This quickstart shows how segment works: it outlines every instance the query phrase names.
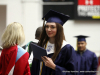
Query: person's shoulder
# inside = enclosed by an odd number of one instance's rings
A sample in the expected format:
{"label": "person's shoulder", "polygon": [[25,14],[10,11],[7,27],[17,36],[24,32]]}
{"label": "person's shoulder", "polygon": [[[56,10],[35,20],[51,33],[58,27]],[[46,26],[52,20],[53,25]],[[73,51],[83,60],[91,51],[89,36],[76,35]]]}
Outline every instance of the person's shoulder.
{"label": "person's shoulder", "polygon": [[61,50],[62,51],[67,52],[71,52],[75,51],[73,47],[67,42],[64,40],[63,43]]}
{"label": "person's shoulder", "polygon": [[26,45],[25,45],[21,47],[24,49],[26,49]]}
{"label": "person's shoulder", "polygon": [[68,48],[72,47],[73,48],[67,41],[63,40],[62,47],[63,48]]}
{"label": "person's shoulder", "polygon": [[[18,45],[17,48],[18,46],[17,56],[16,61],[25,54],[29,55],[28,54],[28,52],[23,49],[23,48]],[[28,56],[27,55],[27,57],[28,57]]]}
{"label": "person's shoulder", "polygon": [[37,42],[35,42],[31,41],[30,44],[37,44]]}
{"label": "person's shoulder", "polygon": [[32,41],[29,42],[23,46],[21,47],[24,49],[26,49],[28,46]]}
{"label": "person's shoulder", "polygon": [[26,53],[27,53],[27,51],[23,49],[23,48],[18,45],[18,51],[23,54]]}
{"label": "person's shoulder", "polygon": [[96,52],[91,51],[87,49],[86,52],[87,54],[93,56],[93,57],[97,57],[95,53]]}
{"label": "person's shoulder", "polygon": [[67,47],[65,46],[69,44],[67,41],[64,40],[63,39],[62,47],[61,48]]}
{"label": "person's shoulder", "polygon": [[95,54],[93,51],[86,49],[86,52],[90,54]]}

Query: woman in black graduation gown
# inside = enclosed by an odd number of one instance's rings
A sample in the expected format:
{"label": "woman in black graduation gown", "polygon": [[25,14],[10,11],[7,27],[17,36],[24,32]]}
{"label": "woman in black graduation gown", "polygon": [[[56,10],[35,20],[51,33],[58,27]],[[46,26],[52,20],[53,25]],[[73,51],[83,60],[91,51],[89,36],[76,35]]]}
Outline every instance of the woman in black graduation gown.
{"label": "woman in black graduation gown", "polygon": [[53,10],[51,10],[42,18],[45,19],[47,22],[43,29],[40,40],[39,41],[38,45],[45,48],[47,52],[48,55],[47,56],[43,56],[42,58],[43,62],[38,60],[34,58],[33,61],[32,66],[31,75],[75,75],[75,71],[74,73],[76,67],[75,66],[75,58],[76,60],[75,52],[72,46],[65,41],[65,39],[63,29],[63,25],[69,18],[69,16],[65,15]]}

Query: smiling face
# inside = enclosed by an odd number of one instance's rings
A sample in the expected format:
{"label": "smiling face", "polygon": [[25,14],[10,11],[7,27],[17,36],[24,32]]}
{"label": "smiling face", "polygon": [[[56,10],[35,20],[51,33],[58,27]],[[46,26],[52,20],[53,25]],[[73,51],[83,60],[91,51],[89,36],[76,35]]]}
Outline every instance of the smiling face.
{"label": "smiling face", "polygon": [[57,30],[56,23],[52,22],[52,23],[47,22],[49,23],[46,23],[45,30],[46,30],[46,34],[47,34],[49,38],[54,38],[57,32]]}
{"label": "smiling face", "polygon": [[78,50],[82,52],[86,49],[86,44],[88,44],[84,41],[78,41]]}

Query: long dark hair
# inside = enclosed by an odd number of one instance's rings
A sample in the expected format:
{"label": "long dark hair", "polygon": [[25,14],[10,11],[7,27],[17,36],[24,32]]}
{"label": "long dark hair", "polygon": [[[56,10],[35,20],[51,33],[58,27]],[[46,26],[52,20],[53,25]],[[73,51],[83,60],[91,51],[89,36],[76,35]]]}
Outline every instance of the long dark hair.
{"label": "long dark hair", "polygon": [[[57,28],[57,32],[55,38],[55,48],[54,53],[52,57],[52,59],[54,62],[59,53],[60,52],[63,41],[64,39],[65,41],[65,38],[62,25],[61,25],[58,23],[56,23]],[[49,38],[46,33],[45,29],[45,25],[41,34],[41,37],[40,37],[38,45],[42,47],[45,47],[47,42],[49,39]]]}

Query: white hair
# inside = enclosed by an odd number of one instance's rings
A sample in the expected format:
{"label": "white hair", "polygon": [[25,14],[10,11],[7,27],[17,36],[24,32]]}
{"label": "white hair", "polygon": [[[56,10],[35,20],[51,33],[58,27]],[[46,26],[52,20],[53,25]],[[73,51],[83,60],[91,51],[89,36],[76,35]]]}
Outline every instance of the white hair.
{"label": "white hair", "polygon": [[3,34],[1,39],[2,43],[2,47],[4,48],[8,48],[15,45],[20,45],[25,41],[25,37],[23,29],[23,27],[20,23],[14,22],[10,24],[6,27],[6,28]]}

